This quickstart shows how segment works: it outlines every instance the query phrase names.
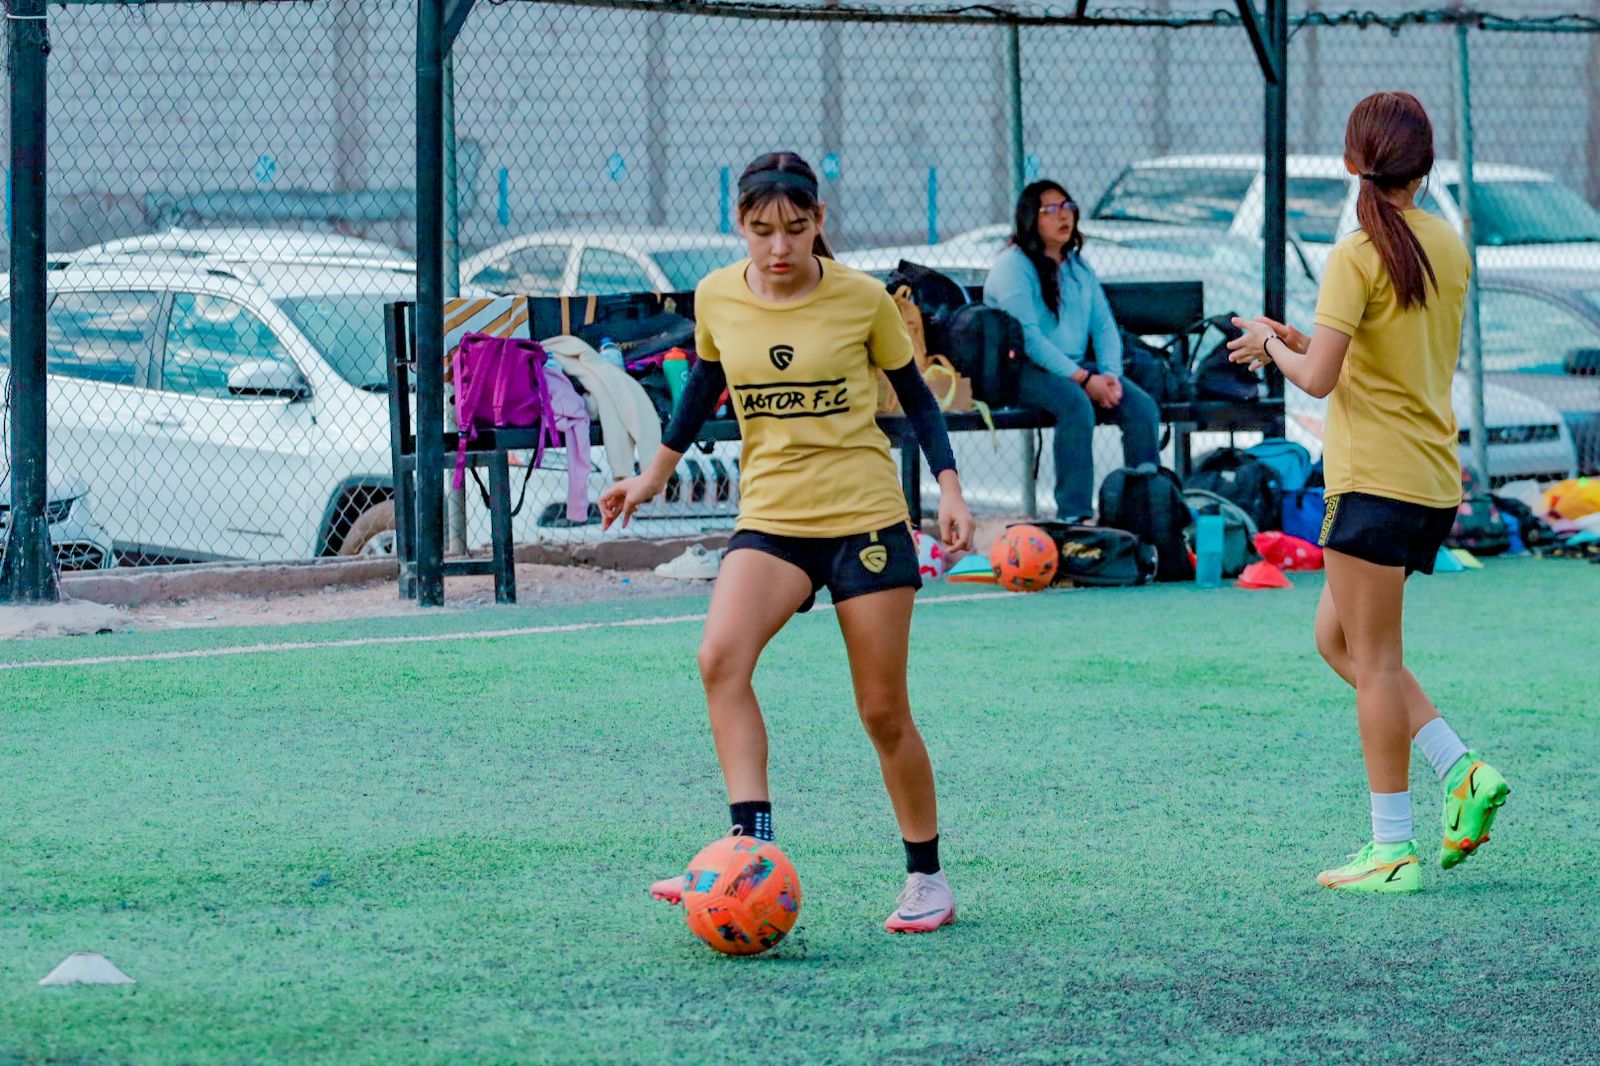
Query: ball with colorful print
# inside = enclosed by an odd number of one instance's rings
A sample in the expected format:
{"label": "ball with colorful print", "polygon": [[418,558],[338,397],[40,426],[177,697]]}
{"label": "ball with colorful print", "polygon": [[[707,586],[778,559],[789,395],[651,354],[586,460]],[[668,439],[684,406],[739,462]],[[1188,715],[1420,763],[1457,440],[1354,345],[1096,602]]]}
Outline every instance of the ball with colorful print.
{"label": "ball with colorful print", "polygon": [[939,539],[920,530],[913,530],[913,538],[917,549],[919,574],[923,579],[934,580],[942,578],[948,570],[948,558]]}
{"label": "ball with colorful print", "polygon": [[735,833],[705,846],[691,861],[686,872],[682,903],[688,928],[699,939],[718,952],[735,955],[758,954],[776,945],[791,931],[799,915],[801,900],[800,880],[790,861],[774,843]]}
{"label": "ball with colorful print", "polygon": [[1012,591],[1025,592],[1038,591],[1049,587],[1056,574],[1059,563],[1058,549],[1049,535],[1037,527],[1030,525],[1019,525],[1008,528],[991,546],[990,561],[998,584]]}

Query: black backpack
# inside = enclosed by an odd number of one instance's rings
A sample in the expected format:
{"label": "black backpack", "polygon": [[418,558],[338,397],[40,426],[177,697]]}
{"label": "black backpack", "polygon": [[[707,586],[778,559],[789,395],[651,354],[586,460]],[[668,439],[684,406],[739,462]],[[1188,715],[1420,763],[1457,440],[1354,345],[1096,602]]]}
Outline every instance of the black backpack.
{"label": "black backpack", "polygon": [[1262,378],[1246,364],[1232,363],[1229,358],[1228,342],[1242,335],[1242,331],[1231,324],[1232,315],[1219,315],[1206,319],[1201,325],[1201,337],[1207,327],[1215,327],[1222,336],[1222,340],[1199,360],[1193,375],[1193,394],[1195,399],[1244,403],[1257,403],[1260,398],[1259,388]]}
{"label": "black backpack", "polygon": [[1186,581],[1195,578],[1194,566],[1186,544],[1186,533],[1193,520],[1178,477],[1170,470],[1149,464],[1136,467],[1125,467],[1109,473],[1101,486],[1099,496],[1099,527],[1131,532],[1156,550],[1156,577],[1157,581]]}
{"label": "black backpack", "polygon": [[1283,522],[1283,489],[1280,476],[1271,466],[1236,448],[1221,448],[1203,458],[1187,482],[1186,487],[1216,494],[1239,506],[1255,523],[1258,530],[1281,530]]}
{"label": "black backpack", "polygon": [[1146,584],[1154,578],[1156,570],[1156,551],[1133,534],[1122,530],[1049,521],[1031,523],[1050,536],[1058,549],[1059,565],[1052,585],[1072,587],[1123,587]]}
{"label": "black backpack", "polygon": [[1497,506],[1508,525],[1514,526],[1526,548],[1533,550],[1555,543],[1558,538],[1551,526],[1547,523],[1526,504],[1515,498],[1492,494],[1488,497]]}
{"label": "black backpack", "polygon": [[949,276],[931,268],[902,259],[885,284],[890,293],[898,293],[902,289],[908,289],[912,301],[922,313],[925,340],[929,354],[946,354],[947,342],[944,323],[953,312],[971,302],[970,296],[962,286]]}
{"label": "black backpack", "polygon": [[929,353],[946,355],[957,372],[971,380],[973,397],[993,408],[1014,406],[1018,400],[1018,385],[1023,359],[1023,332],[1020,323],[1005,311],[982,303],[968,303],[949,312],[938,321],[937,330],[942,346],[929,339]]}
{"label": "black backpack", "polygon": [[1187,402],[1192,398],[1192,383],[1187,370],[1176,365],[1168,350],[1152,346],[1138,336],[1124,330],[1121,334],[1123,350],[1123,376],[1138,386],[1152,398],[1157,405]]}

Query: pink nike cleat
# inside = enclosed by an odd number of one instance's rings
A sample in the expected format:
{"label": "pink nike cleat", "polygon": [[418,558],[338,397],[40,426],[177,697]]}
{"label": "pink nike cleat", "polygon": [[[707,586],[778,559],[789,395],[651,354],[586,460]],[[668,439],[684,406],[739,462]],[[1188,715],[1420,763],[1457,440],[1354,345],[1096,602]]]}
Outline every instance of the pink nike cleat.
{"label": "pink nike cleat", "polygon": [[942,870],[934,875],[913,873],[908,876],[905,886],[897,897],[897,908],[885,922],[885,930],[894,933],[928,933],[955,921],[955,907],[953,893]]}
{"label": "pink nike cleat", "polygon": [[649,891],[653,899],[674,905],[681,904],[685,876],[680,874],[675,876],[657,881],[650,886]]}

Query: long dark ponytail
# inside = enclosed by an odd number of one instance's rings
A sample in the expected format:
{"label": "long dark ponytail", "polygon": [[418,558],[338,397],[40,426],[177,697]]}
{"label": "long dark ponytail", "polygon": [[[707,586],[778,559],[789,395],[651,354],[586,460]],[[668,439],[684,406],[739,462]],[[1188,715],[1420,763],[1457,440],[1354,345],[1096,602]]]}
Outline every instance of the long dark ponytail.
{"label": "long dark ponytail", "polygon": [[[750,163],[741,174],[738,184],[739,196],[737,207],[741,218],[772,203],[782,201],[797,211],[814,217],[821,203],[818,180],[811,166],[797,153],[784,151],[764,154]],[[813,254],[825,258],[833,258],[831,247],[819,228],[813,246]]]}
{"label": "long dark ponytail", "polygon": [[1402,210],[1381,193],[1384,189],[1403,189],[1430,172],[1435,161],[1432,125],[1420,101],[1406,92],[1379,92],[1360,100],[1348,119],[1345,141],[1345,156],[1361,177],[1356,211],[1362,230],[1376,249],[1394,287],[1401,308],[1426,305],[1428,282],[1437,289],[1437,280],[1425,250],[1404,219]]}
{"label": "long dark ponytail", "polygon": [[[1060,291],[1057,262],[1046,253],[1044,241],[1039,231],[1039,217],[1044,193],[1054,191],[1070,202],[1071,196],[1061,184],[1050,180],[1040,180],[1027,185],[1020,194],[1015,211],[1012,243],[1021,250],[1034,267],[1039,279],[1042,298],[1052,314],[1059,318]],[[1063,262],[1070,264],[1082,248],[1084,239],[1081,229],[1075,226],[1072,236],[1063,249]]]}

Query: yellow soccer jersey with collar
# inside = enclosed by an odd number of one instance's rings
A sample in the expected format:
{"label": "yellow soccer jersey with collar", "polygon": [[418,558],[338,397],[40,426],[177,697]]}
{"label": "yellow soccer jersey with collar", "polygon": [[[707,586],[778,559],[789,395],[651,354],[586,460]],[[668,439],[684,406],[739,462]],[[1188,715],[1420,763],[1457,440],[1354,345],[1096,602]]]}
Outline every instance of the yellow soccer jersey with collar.
{"label": "yellow soccer jersey with collar", "polygon": [[894,370],[912,361],[912,345],[893,299],[878,280],[829,260],[822,260],[823,278],[812,291],[796,301],[773,302],[751,292],[745,279],[748,259],[713,272],[701,281],[695,296],[696,341],[699,357],[722,365],[743,437],[738,528],[778,535],[814,538],[847,536],[881,529],[907,519],[908,512],[888,439],[876,423],[877,369]]}
{"label": "yellow soccer jersey with collar", "polygon": [[1426,305],[1403,309],[1376,248],[1361,231],[1347,236],[1334,247],[1323,275],[1315,322],[1351,336],[1351,341],[1338,382],[1331,395],[1324,449],[1327,496],[1358,492],[1434,507],[1456,507],[1462,499],[1457,425],[1452,396],[1470,264],[1464,244],[1447,223],[1413,207],[1403,216],[1429,258],[1438,285],[1429,284]]}

